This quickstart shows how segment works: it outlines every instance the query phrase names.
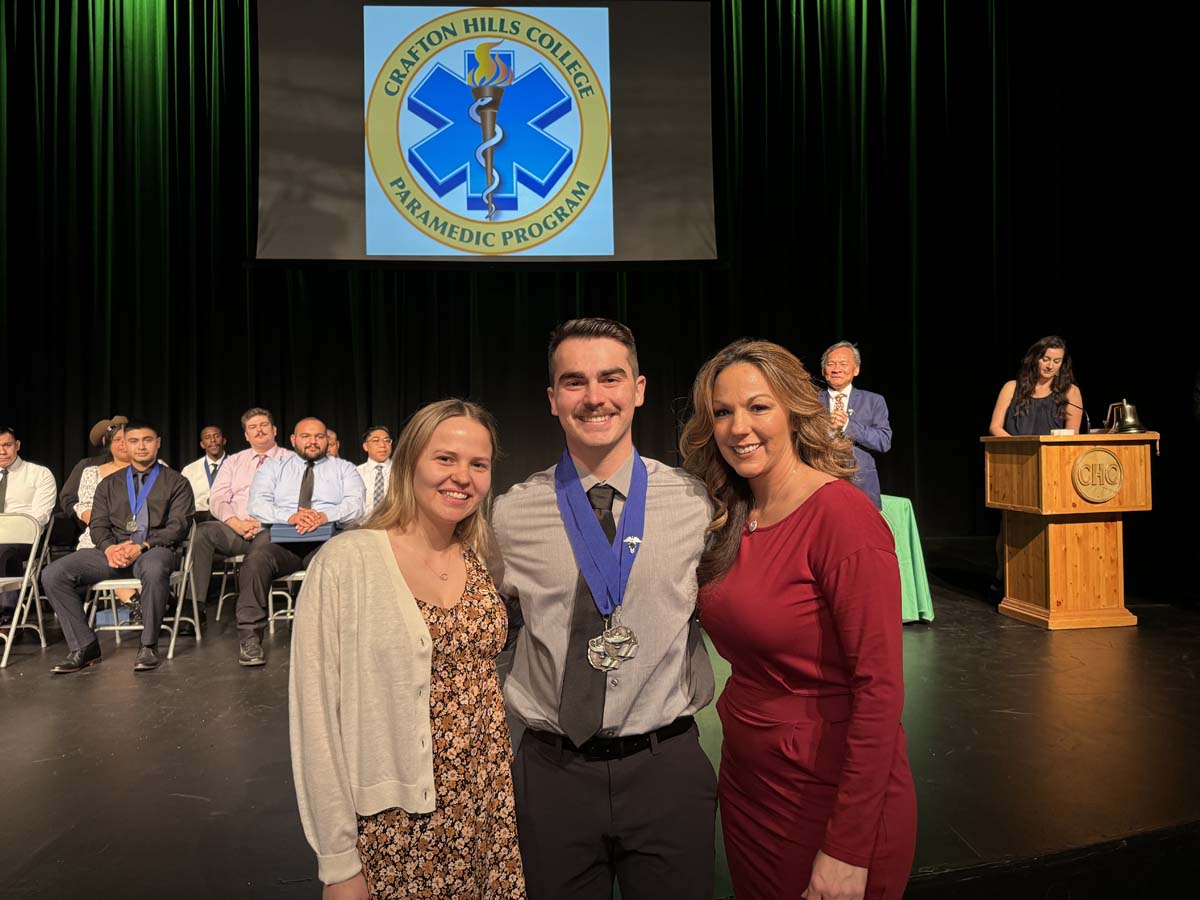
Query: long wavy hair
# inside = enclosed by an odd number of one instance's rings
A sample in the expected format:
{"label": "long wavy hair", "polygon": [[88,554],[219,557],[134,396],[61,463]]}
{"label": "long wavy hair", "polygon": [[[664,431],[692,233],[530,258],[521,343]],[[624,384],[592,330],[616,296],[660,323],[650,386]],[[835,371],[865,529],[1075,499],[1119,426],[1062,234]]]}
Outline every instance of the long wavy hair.
{"label": "long wavy hair", "polygon": [[1068,389],[1074,384],[1072,364],[1065,341],[1059,336],[1052,335],[1041,338],[1028,349],[1021,363],[1016,380],[1017,384],[1014,396],[1014,416],[1026,415],[1032,400],[1032,395],[1039,377],[1039,361],[1048,349],[1061,349],[1063,353],[1063,362],[1051,385],[1051,393],[1054,398],[1058,419],[1065,421]]}
{"label": "long wavy hair", "polygon": [[698,579],[702,585],[723,575],[733,565],[753,498],[749,483],[725,461],[714,439],[713,395],[718,374],[731,365],[745,363],[756,366],[783,407],[787,408],[794,451],[803,464],[839,478],[849,478],[856,471],[850,439],[835,436],[828,412],[801,361],[784,347],[767,341],[740,339],[721,350],[700,369],[693,386],[690,418],[681,432],[680,449],[686,471],[703,480],[717,510],[708,529],[713,535],[699,565]]}
{"label": "long wavy hair", "polygon": [[[413,414],[399,435],[393,455],[389,486],[385,497],[363,524],[363,528],[384,530],[394,527],[405,528],[417,518],[417,505],[413,482],[417,463],[439,424],[449,419],[460,417],[480,423],[488,432],[492,447],[490,462],[494,465],[499,452],[498,431],[494,417],[481,405],[461,399],[448,399],[428,404]],[[464,546],[473,548],[481,559],[486,558],[490,548],[487,521],[492,493],[491,488],[479,507],[456,525],[455,535]]]}

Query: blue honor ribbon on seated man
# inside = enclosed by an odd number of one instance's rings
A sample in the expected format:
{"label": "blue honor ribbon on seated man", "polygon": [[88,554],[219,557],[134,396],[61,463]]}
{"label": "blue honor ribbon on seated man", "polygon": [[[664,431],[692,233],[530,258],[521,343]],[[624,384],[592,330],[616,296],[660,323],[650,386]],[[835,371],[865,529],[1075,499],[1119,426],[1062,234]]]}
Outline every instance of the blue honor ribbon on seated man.
{"label": "blue honor ribbon on seated man", "polygon": [[558,505],[575,557],[598,610],[605,619],[605,627],[602,633],[588,642],[588,661],[596,670],[609,671],[619,668],[623,660],[633,658],[638,650],[638,641],[632,629],[620,623],[620,613],[628,580],[643,538],[647,484],[648,478],[645,465],[635,449],[630,489],[614,539],[610,544],[582,487],[579,476],[569,450],[565,450],[555,473],[555,486]]}
{"label": "blue honor ribbon on seated man", "polygon": [[160,472],[160,466],[156,464],[145,480],[140,493],[135,492],[134,481],[134,471],[131,466],[126,469],[127,492],[130,508],[130,518],[125,524],[127,530],[132,534],[136,532],[138,527],[137,515],[145,504],[151,490]]}

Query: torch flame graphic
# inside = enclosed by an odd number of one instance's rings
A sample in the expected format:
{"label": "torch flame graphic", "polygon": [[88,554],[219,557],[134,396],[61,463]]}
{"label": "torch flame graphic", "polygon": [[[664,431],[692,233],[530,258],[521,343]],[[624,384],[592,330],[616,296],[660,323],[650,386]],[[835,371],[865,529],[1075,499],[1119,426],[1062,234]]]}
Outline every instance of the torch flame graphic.
{"label": "torch flame graphic", "polygon": [[503,88],[513,82],[512,72],[502,60],[491,53],[502,41],[480,43],[474,50],[478,65],[469,75],[474,101],[468,111],[470,118],[481,126],[483,141],[475,148],[474,158],[484,168],[487,182],[483,195],[488,211],[486,219],[491,220],[497,211],[492,197],[501,184],[501,176],[494,166],[494,149],[503,139],[505,133],[497,122],[498,109],[503,96]]}

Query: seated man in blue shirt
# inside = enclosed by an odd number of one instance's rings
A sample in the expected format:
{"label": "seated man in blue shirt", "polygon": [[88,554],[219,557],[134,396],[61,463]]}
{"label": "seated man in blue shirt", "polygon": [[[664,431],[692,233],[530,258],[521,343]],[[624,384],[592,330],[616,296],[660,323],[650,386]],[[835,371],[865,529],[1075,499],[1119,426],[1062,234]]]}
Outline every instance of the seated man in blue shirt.
{"label": "seated man in blue shirt", "polygon": [[[249,516],[266,526],[254,539],[239,572],[240,591],[237,607],[237,623],[239,634],[239,665],[258,666],[266,664],[261,642],[266,619],[267,599],[273,579],[303,569],[329,535],[328,524],[349,526],[364,514],[365,487],[354,463],[328,455],[328,434],[323,421],[309,417],[297,422],[290,441],[296,454],[267,459],[256,474],[249,490]],[[287,525],[290,539],[287,543],[272,540],[272,528]],[[316,540],[302,539],[309,534]]]}

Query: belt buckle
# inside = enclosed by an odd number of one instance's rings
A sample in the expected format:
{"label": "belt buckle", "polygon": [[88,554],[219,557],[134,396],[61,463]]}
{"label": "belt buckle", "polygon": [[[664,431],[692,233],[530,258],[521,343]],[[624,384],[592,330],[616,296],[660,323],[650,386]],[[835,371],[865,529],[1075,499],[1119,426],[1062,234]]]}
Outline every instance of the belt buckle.
{"label": "belt buckle", "polygon": [[585,749],[581,748],[586,758],[592,761],[605,761],[621,757],[621,753],[622,739],[616,738],[614,739],[600,739],[589,748]]}

